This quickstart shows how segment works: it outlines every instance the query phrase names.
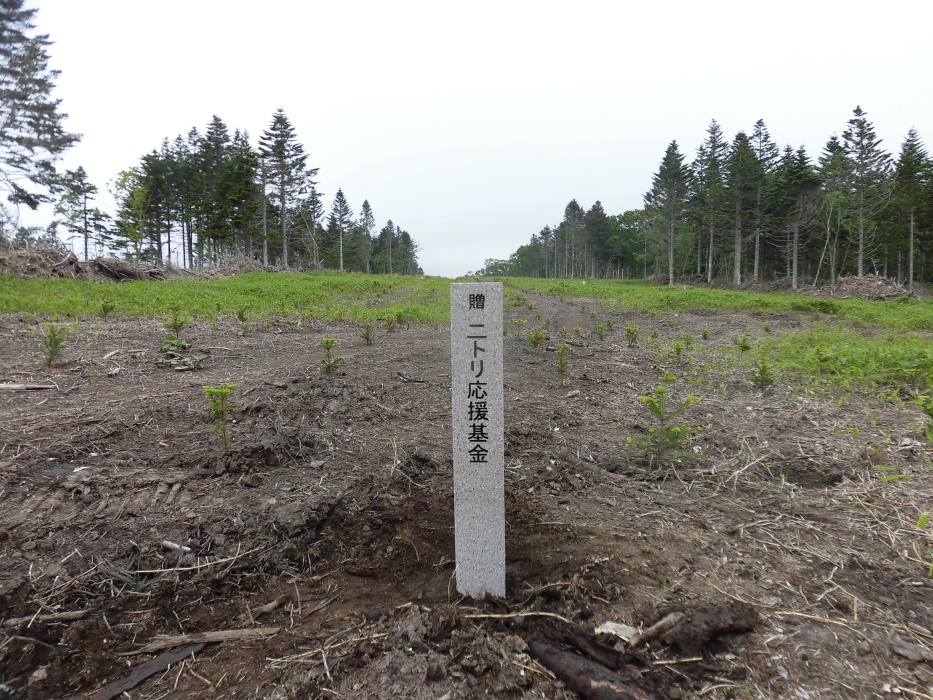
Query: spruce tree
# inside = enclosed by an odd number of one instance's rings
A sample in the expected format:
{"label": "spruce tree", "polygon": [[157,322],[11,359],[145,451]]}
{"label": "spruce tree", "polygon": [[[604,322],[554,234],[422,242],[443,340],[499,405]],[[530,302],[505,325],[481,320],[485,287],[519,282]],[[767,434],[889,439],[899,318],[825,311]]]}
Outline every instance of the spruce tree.
{"label": "spruce tree", "polygon": [[895,167],[895,195],[897,208],[908,224],[908,292],[914,293],[915,232],[918,215],[923,204],[932,204],[927,198],[930,190],[933,165],[916,130],[911,127],[902,145]]}
{"label": "spruce tree", "polygon": [[686,201],[689,190],[689,173],[683,162],[683,157],[675,140],[670,143],[666,150],[658,171],[652,178],[652,189],[644,196],[645,206],[657,223],[662,226],[667,235],[668,268],[668,283],[673,286],[675,277],[674,253],[676,231],[685,214]]}
{"label": "spruce tree", "polygon": [[73,238],[83,238],[84,260],[90,259],[90,246],[92,242],[100,249],[107,240],[107,222],[110,217],[92,204],[98,189],[93,183],[89,182],[84,168],[79,166],[75,171],[66,171],[63,183],[63,191],[54,211],[62,217],[65,228]]}
{"label": "spruce tree", "polygon": [[367,274],[371,272],[371,261],[373,241],[373,234],[375,226],[375,218],[368,200],[364,200],[356,226],[357,226],[359,237],[359,248],[357,252],[361,263],[362,269]]}
{"label": "spruce tree", "polygon": [[288,268],[288,208],[298,196],[302,194],[313,184],[310,180],[317,173],[317,169],[306,169],[307,156],[302,145],[297,139],[294,130],[283,109],[279,108],[274,115],[269,129],[264,132],[260,140],[260,152],[264,160],[269,180],[273,186],[275,194],[273,198],[279,206],[283,265]]}
{"label": "spruce tree", "polygon": [[342,189],[338,189],[331,207],[328,225],[328,235],[329,243],[337,248],[339,269],[344,272],[344,244],[346,236],[353,230],[353,212],[347,201]]}
{"label": "spruce tree", "polygon": [[761,173],[761,177],[756,188],[754,214],[754,247],[753,280],[758,283],[760,277],[761,269],[761,254],[762,242],[766,232],[767,201],[766,194],[769,180],[779,160],[780,152],[776,144],[772,141],[768,130],[762,118],[755,123],[750,142],[756,156]]}
{"label": "spruce tree", "polygon": [[844,148],[837,136],[833,134],[825,145],[818,162],[818,170],[822,191],[820,215],[825,237],[823,251],[817,269],[817,277],[826,251],[829,256],[829,283],[834,283],[841,267],[839,258],[840,240],[844,221],[851,203],[848,186],[850,179],[849,161]]}
{"label": "spruce tree", "polygon": [[733,249],[734,265],[733,280],[736,287],[742,283],[742,272],[744,232],[749,212],[755,207],[755,199],[763,173],[755,153],[745,132],[739,132],[734,139],[726,159],[726,199],[732,211],[734,219],[734,232]]}
{"label": "spruce tree", "polygon": [[716,235],[722,219],[726,193],[724,173],[727,144],[718,123],[714,118],[707,129],[707,137],[698,149],[696,159],[693,164],[696,209],[703,226],[709,233],[707,257],[707,282],[712,283]]}
{"label": "spruce tree", "polygon": [[[58,191],[63,183],[63,176],[56,171],[55,163],[66,150],[81,138],[64,130],[63,122],[67,115],[59,111],[60,100],[53,99],[51,95],[58,72],[49,69],[47,49],[51,44],[47,35],[33,34],[36,10],[24,8],[24,0],[0,0],[0,187],[6,190],[8,200],[15,208],[22,204],[34,210],[42,203],[52,200],[51,193]],[[16,215],[0,203],[0,240],[5,239],[5,229],[8,222],[15,225]]]}
{"label": "spruce tree", "polygon": [[869,238],[876,223],[874,219],[881,211],[887,203],[891,192],[890,163],[890,156],[880,149],[881,140],[877,138],[873,125],[867,118],[865,113],[858,105],[853,112],[853,116],[848,123],[849,128],[843,133],[844,148],[850,161],[851,174],[850,187],[853,194],[853,203],[857,229],[857,276],[862,277],[864,273],[864,261]]}
{"label": "spruce tree", "polygon": [[799,280],[799,265],[803,240],[810,223],[817,211],[819,182],[816,172],[802,146],[795,151],[788,145],[783,152],[780,164],[771,182],[771,196],[775,211],[777,221],[784,233],[787,275],[790,280],[793,289],[797,289]]}

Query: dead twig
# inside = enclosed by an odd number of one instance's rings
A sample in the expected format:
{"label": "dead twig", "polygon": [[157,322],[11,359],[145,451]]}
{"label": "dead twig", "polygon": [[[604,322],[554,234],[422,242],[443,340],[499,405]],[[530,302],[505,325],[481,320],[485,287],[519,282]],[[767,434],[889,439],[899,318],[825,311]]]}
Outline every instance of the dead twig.
{"label": "dead twig", "polygon": [[266,638],[275,634],[281,629],[277,627],[265,627],[267,628],[223,630],[186,634],[173,636],[158,635],[148,644],[140,649],[118,655],[123,656],[129,656],[142,654],[192,643],[204,644],[236,640],[249,640]]}

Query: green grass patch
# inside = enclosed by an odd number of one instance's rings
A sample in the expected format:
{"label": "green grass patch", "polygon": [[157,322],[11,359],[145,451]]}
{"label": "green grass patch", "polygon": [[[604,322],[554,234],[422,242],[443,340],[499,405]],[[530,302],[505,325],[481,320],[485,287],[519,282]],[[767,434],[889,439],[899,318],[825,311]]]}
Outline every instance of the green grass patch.
{"label": "green grass patch", "polygon": [[397,313],[404,322],[420,324],[445,323],[449,321],[449,280],[443,278],[351,274],[327,271],[312,273],[248,273],[217,280],[136,281],[112,284],[70,279],[22,279],[11,276],[0,276],[0,312],[32,314],[45,317],[78,319],[100,317],[105,304],[112,314],[134,317],[160,317],[176,306],[180,314],[211,320],[220,315],[234,315],[247,306],[252,317],[267,318],[276,316],[321,318],[333,321],[371,321],[382,318],[388,313]]}
{"label": "green grass patch", "polygon": [[876,337],[866,337],[851,331],[835,329],[817,329],[796,333],[787,333],[768,338],[755,354],[784,371],[803,377],[812,377],[831,383],[838,383],[850,389],[858,387],[871,388],[887,386],[905,387],[915,391],[925,391],[933,387],[933,345],[928,338],[916,333],[891,333]]}
{"label": "green grass patch", "polygon": [[783,292],[755,292],[675,286],[664,286],[633,280],[555,280],[520,278],[500,278],[508,287],[525,292],[531,291],[561,297],[599,299],[619,309],[660,313],[705,309],[727,311],[741,311],[806,312],[839,319],[857,326],[876,326],[900,330],[933,330],[933,302],[906,297],[891,301],[871,301],[852,299],[827,299]]}

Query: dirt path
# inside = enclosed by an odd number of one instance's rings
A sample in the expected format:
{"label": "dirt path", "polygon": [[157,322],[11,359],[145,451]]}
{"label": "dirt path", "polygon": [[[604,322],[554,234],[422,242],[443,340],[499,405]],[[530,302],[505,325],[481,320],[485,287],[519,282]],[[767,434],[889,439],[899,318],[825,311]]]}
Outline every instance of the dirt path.
{"label": "dirt path", "polygon": [[[915,524],[933,502],[929,458],[921,444],[920,413],[912,404],[838,396],[802,396],[782,383],[760,392],[725,357],[735,335],[762,336],[765,322],[776,332],[811,321],[801,317],[715,314],[629,315],[607,312],[596,303],[528,297],[533,308],[509,307],[507,317],[551,319],[550,347],[564,325],[574,345],[570,377],[559,379],[551,351],[532,352],[513,322],[506,337],[507,602],[458,600],[454,587],[449,407],[449,335],[446,328],[380,331],[374,346],[364,345],[355,328],[304,322],[259,324],[242,336],[233,322],[197,323],[182,335],[212,355],[200,372],[176,372],[156,364],[165,330],[153,322],[87,323],[68,341],[69,364],[40,371],[36,327],[9,316],[0,319],[0,382],[55,384],[52,390],[0,391],[0,697],[86,697],[163,652],[129,655],[163,635],[273,628],[275,633],[209,643],[129,690],[131,698],[574,698],[576,694],[533,657],[528,642],[566,620],[589,632],[605,621],[648,626],[670,612],[747,602],[758,616],[751,632],[726,636],[692,653],[658,641],[614,671],[666,698],[872,698],[899,688],[905,697],[933,697],[933,579],[927,576],[933,539]],[[650,393],[664,370],[680,376],[672,394],[702,397],[684,416],[696,428],[690,458],[650,463],[638,460],[625,441],[653,426],[640,396]],[[203,385],[235,382],[231,449],[224,454],[211,430]],[[340,339],[345,368],[331,377],[320,374],[318,342],[327,332]],[[665,353],[686,331],[695,339],[678,359]],[[622,328],[637,323],[643,342],[629,349]],[[615,322],[603,341],[594,328],[607,317]]]}

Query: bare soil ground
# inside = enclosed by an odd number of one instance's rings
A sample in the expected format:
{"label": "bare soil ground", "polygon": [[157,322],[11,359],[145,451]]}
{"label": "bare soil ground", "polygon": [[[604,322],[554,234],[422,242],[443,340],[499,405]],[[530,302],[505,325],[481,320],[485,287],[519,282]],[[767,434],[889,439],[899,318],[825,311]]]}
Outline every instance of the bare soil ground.
{"label": "bare soil ground", "polygon": [[[454,585],[448,329],[404,327],[365,346],[355,327],[289,322],[258,324],[242,336],[235,321],[196,322],[182,334],[211,356],[201,371],[177,372],[156,363],[166,330],[154,321],[87,322],[69,339],[66,364],[41,370],[37,328],[15,316],[0,317],[0,382],[55,385],[53,389],[0,392],[0,698],[447,698],[806,698],[933,697],[933,579],[928,574],[933,539],[915,523],[933,504],[933,480],[918,408],[909,403],[839,394],[804,395],[783,382],[761,392],[730,362],[711,360],[737,336],[807,326],[809,316],[741,314],[633,315],[607,311],[595,303],[530,296],[534,309],[509,307],[507,317],[551,316],[552,328],[580,326],[568,378],[557,377],[553,351],[532,352],[514,324],[506,324],[507,601],[461,600]],[[699,383],[677,382],[672,393],[703,398],[683,416],[696,429],[691,456],[646,463],[625,447],[627,437],[646,433],[652,418],[637,397],[651,392],[663,370],[688,378],[710,364]],[[606,620],[645,628],[673,611],[692,612],[712,605],[749,611],[745,628],[693,645],[656,641],[628,653],[620,639],[591,633]],[[633,685],[612,695],[612,684],[575,691],[540,662],[540,639],[595,659]],[[231,447],[225,451],[211,431],[203,385],[236,382]],[[320,374],[318,341],[327,333],[340,338],[345,367],[332,377]],[[628,348],[622,328],[631,322],[658,340]],[[678,359],[661,354],[688,329],[697,342]],[[137,683],[106,689],[154,659],[159,670]],[[210,636],[174,639],[140,654],[154,640],[232,630],[226,642]],[[596,323],[611,317],[615,325],[603,341],[594,332]]]}

